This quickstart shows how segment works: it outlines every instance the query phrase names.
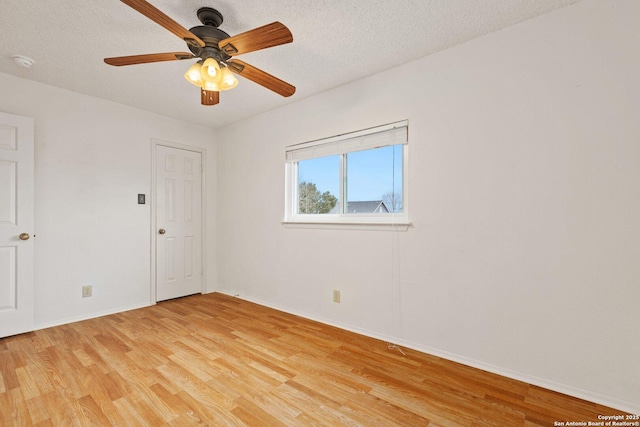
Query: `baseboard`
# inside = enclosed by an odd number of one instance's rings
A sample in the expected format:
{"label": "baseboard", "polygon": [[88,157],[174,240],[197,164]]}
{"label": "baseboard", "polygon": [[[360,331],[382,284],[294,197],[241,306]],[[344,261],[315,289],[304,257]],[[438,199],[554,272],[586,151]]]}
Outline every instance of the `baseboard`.
{"label": "baseboard", "polygon": [[398,345],[475,368],[557,392],[633,414],[640,414],[640,406],[636,403],[621,400],[546,379],[507,369],[491,364],[439,349],[425,346],[350,325],[338,323],[328,319],[311,315],[307,313],[278,306],[267,301],[245,296],[240,296],[236,291],[218,290],[216,292],[237,298],[325,324],[362,335]]}
{"label": "baseboard", "polygon": [[34,326],[34,331],[67,324],[96,318],[142,308],[154,305],[154,303],[145,302],[146,303],[120,307],[103,311],[77,316],[62,319],[50,322],[40,323]]}

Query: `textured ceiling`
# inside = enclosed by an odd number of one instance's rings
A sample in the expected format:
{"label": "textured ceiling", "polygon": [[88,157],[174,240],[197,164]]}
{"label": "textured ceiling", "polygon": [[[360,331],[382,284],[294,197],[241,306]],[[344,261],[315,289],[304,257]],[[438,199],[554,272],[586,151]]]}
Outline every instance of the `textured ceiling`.
{"label": "textured ceiling", "polygon": [[[277,20],[283,23],[293,32],[294,43],[238,56],[243,60],[296,86],[298,91],[291,97],[284,98],[242,77],[236,89],[221,93],[221,103],[212,107],[200,106],[199,90],[184,79],[183,74],[193,61],[179,61],[118,67],[107,66],[102,59],[107,57],[188,50],[182,40],[118,0],[1,0],[0,27],[0,72],[14,75],[211,127],[222,126],[419,58],[567,5],[580,0],[194,0],[150,0],[152,4],[188,29],[200,24],[196,16],[198,7],[209,6],[218,9],[225,16],[221,28],[231,36]],[[19,68],[11,59],[15,53],[33,58],[35,64],[29,69]]]}

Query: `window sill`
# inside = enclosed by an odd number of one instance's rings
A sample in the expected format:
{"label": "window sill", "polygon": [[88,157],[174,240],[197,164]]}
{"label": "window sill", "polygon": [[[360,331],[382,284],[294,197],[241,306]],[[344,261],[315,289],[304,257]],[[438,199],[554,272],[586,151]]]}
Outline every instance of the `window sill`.
{"label": "window sill", "polygon": [[341,220],[325,221],[313,220],[294,220],[282,221],[281,224],[287,228],[318,229],[336,229],[359,230],[395,231],[405,232],[413,225],[409,222],[404,220],[395,222],[387,221],[347,221]]}

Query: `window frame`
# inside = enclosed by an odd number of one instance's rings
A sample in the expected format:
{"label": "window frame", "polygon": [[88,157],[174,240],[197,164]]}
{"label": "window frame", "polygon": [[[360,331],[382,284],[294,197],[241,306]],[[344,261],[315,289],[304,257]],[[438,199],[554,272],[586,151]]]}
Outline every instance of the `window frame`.
{"label": "window frame", "polygon": [[[397,226],[410,226],[409,218],[408,183],[408,163],[409,153],[408,120],[401,121],[348,133],[303,143],[287,146],[285,152],[285,212],[283,224],[291,224],[366,225]],[[397,141],[375,145],[366,145],[361,149],[341,149],[341,144],[349,144],[359,138],[391,131],[405,127],[406,137],[402,143],[402,189],[403,211],[399,213],[376,213],[366,214],[344,213],[347,182],[345,163],[347,154],[381,147],[398,145]],[[330,155],[339,155],[339,193],[338,197],[340,205],[339,214],[298,214],[298,161],[322,157]],[[318,149],[323,154],[315,156],[307,154],[305,158],[296,158],[295,154],[307,150],[312,151]]]}

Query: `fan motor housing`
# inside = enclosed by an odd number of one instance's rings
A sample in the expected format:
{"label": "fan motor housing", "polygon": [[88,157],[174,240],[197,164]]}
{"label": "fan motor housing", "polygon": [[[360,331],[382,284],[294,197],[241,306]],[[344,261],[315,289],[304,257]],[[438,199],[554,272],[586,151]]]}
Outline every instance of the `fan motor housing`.
{"label": "fan motor housing", "polygon": [[206,46],[217,46],[219,41],[231,37],[227,33],[217,28],[209,26],[198,26],[190,29],[189,31],[191,32],[203,41],[204,41]]}
{"label": "fan motor housing", "polygon": [[223,17],[221,13],[215,9],[208,7],[203,7],[197,10],[198,18],[203,25],[194,27],[188,30],[202,40],[205,44],[204,48],[188,42],[188,47],[193,54],[200,57],[208,56],[212,56],[219,60],[226,61],[231,57],[218,49],[218,42],[231,36],[217,27],[223,23]]}
{"label": "fan motor housing", "polygon": [[200,57],[203,52],[214,52],[217,59],[225,61],[231,58],[230,56],[221,51],[218,47],[218,41],[231,37],[227,33],[217,28],[210,26],[197,26],[188,30],[202,40],[205,44],[204,48],[197,45],[193,45],[187,42],[188,49],[195,55]]}

